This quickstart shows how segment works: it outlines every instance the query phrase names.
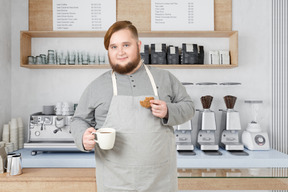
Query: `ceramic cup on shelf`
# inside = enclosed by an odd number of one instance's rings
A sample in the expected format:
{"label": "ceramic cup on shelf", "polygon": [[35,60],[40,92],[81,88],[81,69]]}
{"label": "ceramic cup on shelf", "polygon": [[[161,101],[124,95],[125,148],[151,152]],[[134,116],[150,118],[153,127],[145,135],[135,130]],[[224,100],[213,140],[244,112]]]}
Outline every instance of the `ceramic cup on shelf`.
{"label": "ceramic cup on shelf", "polygon": [[74,104],[71,102],[63,102],[62,105],[62,115],[73,115],[74,111]]}
{"label": "ceramic cup on shelf", "polygon": [[89,55],[87,51],[82,51],[81,57],[82,59],[81,58],[82,61],[83,66],[84,65],[88,65],[89,61]]}
{"label": "ceramic cup on shelf", "polygon": [[51,115],[55,114],[54,107],[55,109],[55,105],[44,105],[42,111],[43,114],[46,115]]}
{"label": "ceramic cup on shelf", "polygon": [[29,56],[27,57],[28,59],[28,64],[35,64],[34,59],[35,61],[34,56]]}
{"label": "ceramic cup on shelf", "polygon": [[41,56],[36,56],[36,63],[34,64],[42,64],[42,60]]}
{"label": "ceramic cup on shelf", "polygon": [[68,64],[71,65],[75,65],[76,58],[76,54],[75,51],[68,51]]}
{"label": "ceramic cup on shelf", "polygon": [[46,63],[51,64],[55,64],[55,54],[54,50],[48,50],[48,60],[47,58],[48,62]]}
{"label": "ceramic cup on shelf", "polygon": [[105,64],[105,54],[103,53],[101,54],[99,54],[98,57],[98,63],[101,64]]}
{"label": "ceramic cup on shelf", "polygon": [[61,65],[66,65],[67,55],[62,49],[61,51],[57,52],[57,63],[59,63]]}
{"label": "ceramic cup on shelf", "polygon": [[56,115],[62,115],[62,102],[57,102],[54,109]]}
{"label": "ceramic cup on shelf", "polygon": [[46,59],[46,55],[44,54],[40,54],[41,59],[42,63],[43,64],[47,64]]}

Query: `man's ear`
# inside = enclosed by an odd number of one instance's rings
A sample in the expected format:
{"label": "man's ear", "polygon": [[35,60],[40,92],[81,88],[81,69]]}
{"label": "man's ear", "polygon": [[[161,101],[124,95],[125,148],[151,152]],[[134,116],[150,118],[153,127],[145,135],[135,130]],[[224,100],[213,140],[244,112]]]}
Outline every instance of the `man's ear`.
{"label": "man's ear", "polygon": [[139,39],[137,45],[138,43],[139,52],[141,49],[141,47],[142,43]]}

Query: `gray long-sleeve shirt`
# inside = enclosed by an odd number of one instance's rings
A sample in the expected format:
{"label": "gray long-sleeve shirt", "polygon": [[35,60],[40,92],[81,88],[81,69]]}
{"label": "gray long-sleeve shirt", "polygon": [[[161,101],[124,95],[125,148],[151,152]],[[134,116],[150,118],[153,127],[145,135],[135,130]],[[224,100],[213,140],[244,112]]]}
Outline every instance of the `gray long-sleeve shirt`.
{"label": "gray long-sleeve shirt", "polygon": [[[82,144],[82,137],[86,129],[90,127],[101,128],[105,121],[113,95],[113,89],[111,75],[111,70],[100,76],[90,83],[90,84],[85,90],[80,99],[71,124],[71,129],[76,145],[80,150],[85,151]],[[190,97],[187,93],[185,88],[177,78],[168,71],[148,66],[148,67],[152,74],[158,90],[159,99],[166,102],[168,110],[168,120],[162,120],[162,123],[167,126],[172,126],[184,123],[192,118],[195,112],[194,105]],[[118,95],[131,95],[129,96],[153,95],[153,89],[143,64],[136,72],[130,75],[124,75],[116,73],[115,72],[117,84]]]}

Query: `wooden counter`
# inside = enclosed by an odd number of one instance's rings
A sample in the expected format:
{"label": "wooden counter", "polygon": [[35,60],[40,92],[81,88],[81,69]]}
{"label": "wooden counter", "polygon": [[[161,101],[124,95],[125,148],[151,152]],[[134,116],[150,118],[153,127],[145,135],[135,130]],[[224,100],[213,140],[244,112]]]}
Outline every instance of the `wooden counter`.
{"label": "wooden counter", "polygon": [[46,192],[77,192],[81,191],[90,192],[96,192],[96,186],[95,169],[91,168],[25,168],[23,170],[23,174],[16,176],[10,176],[6,173],[4,174],[0,174],[0,192],[14,192],[18,191],[25,192],[37,191]]}
{"label": "wooden counter", "polygon": [[[19,191],[24,192],[28,191],[55,192],[76,192],[80,191],[91,192],[96,192],[96,186],[95,169],[91,168],[23,168],[23,174],[18,176],[10,176],[6,174],[0,174],[0,192],[12,192]],[[260,177],[250,176],[244,171],[242,175],[234,176],[227,176],[227,172],[220,169],[214,169],[217,173],[216,175],[208,176],[207,170],[196,170],[197,174],[195,176],[195,169],[191,170],[179,171],[178,181],[179,183],[179,190],[283,190],[288,189],[288,184],[287,169],[281,170],[280,171],[285,173],[280,176],[267,175],[262,170],[261,174],[265,174]],[[203,176],[204,171],[206,175]],[[272,173],[268,171],[270,175]],[[210,169],[209,173],[211,173]]]}

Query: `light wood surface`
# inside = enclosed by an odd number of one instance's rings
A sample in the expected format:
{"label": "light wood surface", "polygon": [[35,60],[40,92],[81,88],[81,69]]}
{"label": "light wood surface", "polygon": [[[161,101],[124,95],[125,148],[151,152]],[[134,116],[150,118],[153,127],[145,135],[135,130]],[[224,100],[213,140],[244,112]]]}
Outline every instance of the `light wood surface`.
{"label": "light wood surface", "polygon": [[[35,65],[22,64],[21,66],[26,68],[33,69],[110,69],[110,65],[108,64],[104,64],[98,65],[100,64],[90,65],[58,65],[52,64],[48,65],[48,64],[43,65],[39,65],[35,64]],[[188,65],[176,64],[162,65],[158,64],[160,65],[154,64],[156,65],[150,65],[150,66],[159,68],[168,69],[212,69],[222,69],[226,68],[227,69],[237,67],[237,65],[213,65],[194,64]]]}
{"label": "light wood surface", "polygon": [[288,189],[288,179],[270,178],[179,178],[178,181],[178,189],[181,190],[281,190]]}
{"label": "light wood surface", "polygon": [[[25,168],[22,175],[16,176],[10,176],[5,173],[0,175],[0,192],[12,192],[19,191],[24,192],[28,191],[55,192],[62,192],[66,191],[73,192],[84,191],[89,192],[96,191],[96,184],[95,169],[91,168]],[[223,176],[228,174],[226,170],[217,169],[208,171],[217,172],[217,177],[203,177],[198,175],[203,175],[203,171],[207,173],[207,170],[195,170],[191,169],[184,172],[189,173],[193,174],[185,178],[178,176],[178,189],[181,190],[283,190],[288,189],[288,177],[284,175],[284,176],[274,178],[268,176],[274,171],[266,170],[260,171],[260,173],[269,174],[265,177],[249,176],[245,174],[250,171],[246,170],[233,170],[236,172],[241,172],[248,176],[229,177]],[[183,170],[179,172],[183,174]]]}
{"label": "light wood surface", "polygon": [[[116,0],[116,20],[130,20],[137,27],[139,31],[151,31],[151,0]],[[53,31],[53,7],[52,0],[29,0],[29,30],[36,31]],[[217,31],[227,31],[232,30],[232,0],[214,0],[214,29]]]}

